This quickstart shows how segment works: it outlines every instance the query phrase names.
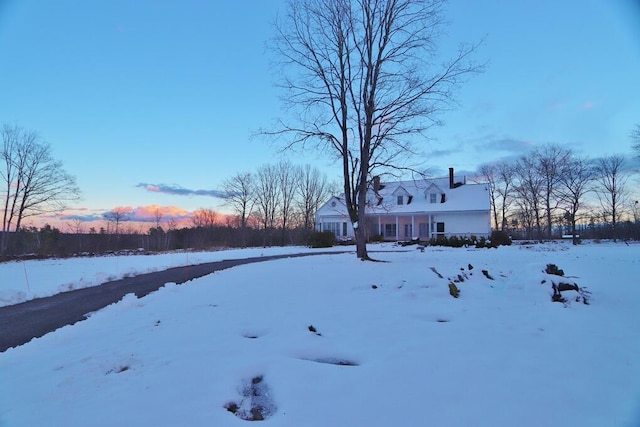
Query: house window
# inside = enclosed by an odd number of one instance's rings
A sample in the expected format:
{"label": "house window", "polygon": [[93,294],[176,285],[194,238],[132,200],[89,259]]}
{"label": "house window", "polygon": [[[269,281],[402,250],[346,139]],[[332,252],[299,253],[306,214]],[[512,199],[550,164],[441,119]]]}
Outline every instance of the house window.
{"label": "house window", "polygon": [[341,235],[346,236],[347,236],[347,224],[348,223],[344,222],[342,224],[342,230],[343,234]]}
{"label": "house window", "polygon": [[404,227],[404,237],[407,238],[413,238],[413,228],[412,224],[405,224]]}
{"label": "house window", "polygon": [[385,237],[396,237],[396,224],[385,224]]}
{"label": "house window", "polygon": [[402,205],[404,204],[403,201],[403,197],[404,196],[400,195],[398,196],[397,197],[397,203],[398,205]]}
{"label": "house window", "polygon": [[436,225],[436,232],[439,233],[444,233],[445,231],[445,226],[444,222],[437,222]]}
{"label": "house window", "polygon": [[335,236],[340,236],[340,222],[325,222],[327,223],[323,223],[323,231],[328,231],[332,232]]}
{"label": "house window", "polygon": [[437,203],[437,194],[435,193],[430,193],[429,195],[430,199],[430,203]]}

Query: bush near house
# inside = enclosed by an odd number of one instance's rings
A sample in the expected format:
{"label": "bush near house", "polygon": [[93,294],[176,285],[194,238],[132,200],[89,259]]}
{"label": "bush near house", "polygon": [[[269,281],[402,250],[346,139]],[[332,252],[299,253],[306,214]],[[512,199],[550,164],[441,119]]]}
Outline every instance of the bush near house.
{"label": "bush near house", "polygon": [[384,236],[381,234],[376,234],[372,236],[370,236],[369,241],[371,243],[381,243],[385,241]]}
{"label": "bush near house", "polygon": [[505,232],[503,231],[493,231],[491,235],[491,247],[497,247],[502,245],[507,246],[511,245],[512,243],[511,237]]}
{"label": "bush near house", "polygon": [[487,247],[487,242],[485,237],[484,236],[482,237],[476,241],[475,247],[478,248],[483,248]]}
{"label": "bush near house", "polygon": [[465,237],[461,237],[453,235],[449,237],[444,236],[440,236],[436,238],[431,238],[428,242],[430,246],[436,246],[457,247],[455,248],[466,247],[476,245],[477,238],[475,236]]}
{"label": "bush near house", "polygon": [[333,247],[336,243],[336,238],[333,232],[329,231],[322,232],[315,232],[310,235],[309,240],[309,246],[313,248],[322,248]]}
{"label": "bush near house", "polygon": [[462,247],[490,248],[496,248],[502,245],[511,245],[512,243],[511,239],[507,233],[500,231],[494,231],[489,239],[482,237],[478,238],[475,236],[465,237],[455,236],[455,235],[448,237],[444,236],[440,236],[436,238],[432,238],[428,241],[430,246],[442,246],[459,248]]}

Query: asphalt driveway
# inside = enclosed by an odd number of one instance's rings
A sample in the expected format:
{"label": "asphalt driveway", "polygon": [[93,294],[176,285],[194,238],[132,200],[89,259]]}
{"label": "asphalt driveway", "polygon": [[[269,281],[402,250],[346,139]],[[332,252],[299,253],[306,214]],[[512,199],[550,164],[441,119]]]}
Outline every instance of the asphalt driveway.
{"label": "asphalt driveway", "polygon": [[339,253],[341,252],[312,252],[308,253],[268,256],[242,259],[234,259],[172,268],[165,270],[112,281],[96,286],[79,289],[0,308],[0,353],[12,347],[19,346],[64,326],[73,324],[86,319],[88,314],[121,300],[126,294],[133,293],[139,298],[155,291],[167,283],[171,282],[179,284],[222,270],[245,264],[288,258]]}

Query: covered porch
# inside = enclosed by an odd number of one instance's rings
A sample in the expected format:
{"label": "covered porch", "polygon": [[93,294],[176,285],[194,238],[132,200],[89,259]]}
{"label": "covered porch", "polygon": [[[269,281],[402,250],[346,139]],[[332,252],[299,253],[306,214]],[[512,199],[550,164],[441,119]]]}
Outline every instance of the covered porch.
{"label": "covered porch", "polygon": [[368,228],[370,236],[380,236],[387,241],[394,241],[415,239],[426,240],[446,235],[445,230],[445,222],[439,221],[435,214],[417,213],[415,214],[400,214],[372,215],[367,218]]}

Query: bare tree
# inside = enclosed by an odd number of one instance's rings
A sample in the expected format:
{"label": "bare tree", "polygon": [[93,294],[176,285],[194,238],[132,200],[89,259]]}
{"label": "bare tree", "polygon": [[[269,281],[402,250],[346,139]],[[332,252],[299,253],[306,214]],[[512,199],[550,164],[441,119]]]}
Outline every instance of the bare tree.
{"label": "bare tree", "polygon": [[3,142],[1,156],[0,172],[3,180],[3,188],[0,198],[3,207],[1,236],[0,241],[0,255],[4,255],[6,248],[8,232],[12,229],[19,230],[22,222],[25,218],[62,209],[66,207],[68,203],[78,200],[80,191],[74,178],[65,171],[61,162],[54,159],[49,145],[41,141],[35,132],[25,130],[17,126],[4,125],[1,131]]}
{"label": "bare tree", "polygon": [[479,173],[479,178],[487,184],[489,192],[492,212],[493,219],[494,229],[498,230],[498,206],[497,199],[498,195],[496,179],[496,173],[497,167],[493,164],[486,164],[481,166]]}
{"label": "bare tree", "polygon": [[507,226],[507,213],[512,202],[514,167],[506,162],[497,162],[499,163],[486,164],[481,166],[479,172],[479,179],[483,182],[487,184],[490,196],[491,206],[491,212],[493,219],[494,229],[504,231]]}
{"label": "bare tree", "polygon": [[625,164],[625,160],[622,155],[616,154],[603,158],[597,159],[595,164],[596,172],[596,191],[602,210],[603,216],[611,221],[613,239],[617,239],[617,225],[621,218],[623,213],[623,206],[626,204],[627,190],[626,184],[629,177],[628,173],[624,168]]}
{"label": "bare tree", "polygon": [[631,209],[634,222],[637,225],[640,221],[640,202],[637,200],[630,202],[630,207]]}
{"label": "bare tree", "polygon": [[163,209],[159,206],[154,206],[152,212],[154,220],[155,227],[149,229],[150,243],[153,237],[155,237],[154,242],[157,250],[162,250],[167,248],[162,244],[165,239],[165,233],[161,225],[164,216]]}
{"label": "bare tree", "polygon": [[321,174],[318,169],[306,163],[301,170],[301,175],[297,185],[298,199],[298,210],[300,211],[302,219],[302,225],[305,230],[313,230],[315,227],[315,215],[320,205],[328,199],[330,194],[326,175]]}
{"label": "bare tree", "polygon": [[153,210],[153,214],[155,223],[156,229],[161,229],[161,225],[162,219],[164,215],[161,207],[159,206],[155,206]]}
{"label": "bare tree", "polygon": [[82,219],[78,218],[72,218],[67,224],[68,230],[69,228],[69,233],[74,234],[80,234],[84,233],[84,223]]}
{"label": "bare tree", "polygon": [[516,184],[513,189],[517,196],[515,202],[519,209],[519,215],[523,224],[527,229],[528,237],[534,237],[530,234],[535,226],[537,240],[542,238],[541,203],[544,186],[544,181],[537,171],[535,157],[531,155],[521,157],[516,163],[514,167],[514,176],[516,179]]}
{"label": "bare tree", "polygon": [[276,166],[278,182],[279,199],[280,201],[279,209],[282,232],[281,244],[285,245],[286,230],[293,213],[293,208],[296,191],[296,185],[300,178],[300,169],[292,164],[288,161],[281,161]]}
{"label": "bare tree", "polygon": [[262,226],[265,231],[265,239],[269,238],[269,244],[271,244],[271,235],[267,236],[267,232],[272,230],[276,227],[277,213],[281,203],[280,194],[278,187],[279,182],[278,177],[278,171],[276,167],[272,165],[264,165],[258,169],[257,173],[256,190],[254,194],[255,198],[256,214],[261,220]]}
{"label": "bare tree", "polygon": [[583,207],[584,197],[591,191],[590,185],[594,177],[594,168],[590,161],[585,158],[579,157],[573,157],[568,160],[560,177],[559,186],[556,190],[560,205],[567,215],[571,227],[572,241],[575,246],[578,242],[578,238],[576,234],[576,224],[578,217],[578,211]]}
{"label": "bare tree", "polygon": [[207,229],[213,228],[216,224],[218,215],[217,212],[212,209],[201,208],[195,211],[192,218],[192,222],[195,227],[199,227]]}
{"label": "bare tree", "polygon": [[248,219],[252,212],[255,202],[254,194],[255,190],[254,176],[251,172],[237,173],[231,178],[224,181],[223,186],[225,204],[231,207],[239,218],[241,233],[241,245],[246,247],[246,232]]}
{"label": "bare tree", "polygon": [[289,74],[285,75],[283,85],[287,92],[285,101],[293,113],[297,113],[297,124],[280,123],[281,129],[269,134],[293,136],[286,147],[310,143],[334,153],[341,162],[345,204],[355,232],[357,257],[369,260],[366,246],[365,213],[367,190],[375,169],[403,168],[414,153],[411,136],[424,134],[433,125],[438,123],[437,114],[450,105],[455,90],[469,73],[479,71],[480,67],[469,63],[469,57],[477,46],[461,46],[453,58],[438,67],[434,65],[438,48],[438,39],[443,29],[444,0],[289,0],[286,20],[277,24],[277,33],[274,46]]}
{"label": "bare tree", "polygon": [[557,208],[559,200],[556,196],[557,192],[557,188],[563,177],[567,163],[571,156],[571,152],[559,146],[548,144],[541,148],[534,151],[535,167],[538,174],[542,181],[541,201],[543,211],[545,216],[546,238],[552,238],[553,215]]}
{"label": "bare tree", "polygon": [[632,130],[630,136],[632,140],[633,145],[632,146],[633,149],[636,153],[639,158],[640,156],[640,124],[636,124],[636,126],[634,130]]}
{"label": "bare tree", "polygon": [[24,153],[25,149],[33,144],[37,137],[35,133],[31,132],[26,132],[19,128],[3,125],[2,132],[3,147],[2,154],[3,166],[2,175],[4,183],[3,188],[3,208],[2,239],[0,247],[0,254],[3,254],[6,247],[6,236],[11,227],[17,210],[18,200],[18,183],[21,182],[21,169],[25,168],[24,163],[26,157]]}
{"label": "bare tree", "polygon": [[218,220],[218,213],[211,209],[202,208],[195,211],[192,216],[192,224],[201,231],[196,236],[197,245],[201,247],[205,247],[211,244],[215,239],[216,230],[215,226]]}
{"label": "bare tree", "polygon": [[513,192],[514,166],[505,162],[500,162],[497,166],[498,183],[497,190],[500,197],[501,215],[501,220],[500,231],[505,231],[507,224],[508,215],[509,209],[513,201]]}
{"label": "bare tree", "polygon": [[104,213],[103,217],[107,220],[108,224],[113,223],[114,225],[114,233],[118,238],[121,231],[120,228],[121,223],[127,221],[130,217],[134,210],[130,207],[117,207],[112,210]]}

